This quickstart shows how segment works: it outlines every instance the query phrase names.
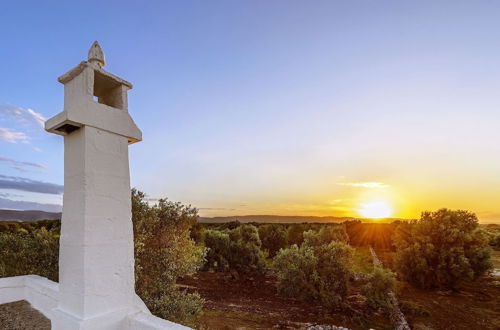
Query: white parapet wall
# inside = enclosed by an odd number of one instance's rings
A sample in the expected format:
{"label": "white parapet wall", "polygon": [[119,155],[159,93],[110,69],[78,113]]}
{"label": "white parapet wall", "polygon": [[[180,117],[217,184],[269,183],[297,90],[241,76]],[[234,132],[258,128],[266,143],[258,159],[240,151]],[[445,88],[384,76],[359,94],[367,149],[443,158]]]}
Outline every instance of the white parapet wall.
{"label": "white parapet wall", "polygon": [[49,280],[43,277],[36,275],[25,275],[23,276],[10,277],[4,278],[0,278],[0,304],[23,300],[28,301],[32,307],[38,310],[49,319],[52,317],[52,309],[56,307],[58,303],[59,289],[58,283]]}
{"label": "white parapet wall", "polygon": [[192,329],[187,327],[159,318],[153,315],[142,312],[134,315],[130,316],[128,320],[129,322],[129,329],[138,330],[151,330],[164,329],[181,330]]}
{"label": "white parapet wall", "polygon": [[[48,279],[37,275],[25,275],[13,277],[0,278],[0,304],[8,303],[23,300],[28,301],[32,307],[36,309],[49,319],[52,319],[54,315],[54,309],[58,307],[59,289],[59,284]],[[139,308],[144,311],[131,313],[118,329],[121,330],[158,330],[162,329],[175,330],[186,330],[190,328],[162,319],[150,314],[145,305],[141,306],[142,300],[137,297],[136,302]],[[115,326],[110,328],[118,330]]]}

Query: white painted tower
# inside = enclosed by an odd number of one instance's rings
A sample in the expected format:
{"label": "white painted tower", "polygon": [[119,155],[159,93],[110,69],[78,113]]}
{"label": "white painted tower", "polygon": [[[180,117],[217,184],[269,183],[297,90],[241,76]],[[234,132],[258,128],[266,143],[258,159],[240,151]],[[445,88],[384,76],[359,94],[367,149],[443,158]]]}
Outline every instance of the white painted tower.
{"label": "white painted tower", "polygon": [[131,198],[128,155],[128,144],[141,141],[142,134],[128,114],[127,91],[132,88],[131,84],[103,70],[105,56],[96,41],[89,51],[88,61],[83,62],[58,79],[64,86],[64,111],[45,122],[46,131],[64,136],[64,193],[59,262],[59,284],[37,275],[28,275],[0,278],[0,304],[22,300],[26,300],[51,321],[53,330],[186,330],[190,328],[153,316],[140,298],[135,294],[133,229],[131,219]]}
{"label": "white painted tower", "polygon": [[134,255],[128,151],[129,144],[141,141],[142,134],[128,113],[127,91],[133,87],[130,83],[103,70],[104,55],[98,43],[94,42],[89,51],[88,61],[84,61],[58,79],[64,86],[64,110],[46,122],[45,127],[47,131],[64,136],[64,192],[59,267],[59,301],[52,318],[52,328],[57,330],[90,329],[125,329],[129,327],[127,316],[145,309],[134,291]]}

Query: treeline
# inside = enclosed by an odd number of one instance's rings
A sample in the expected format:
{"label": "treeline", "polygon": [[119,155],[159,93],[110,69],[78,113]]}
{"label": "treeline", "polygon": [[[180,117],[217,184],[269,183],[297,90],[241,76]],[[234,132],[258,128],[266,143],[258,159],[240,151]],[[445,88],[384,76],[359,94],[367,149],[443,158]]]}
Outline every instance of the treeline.
{"label": "treeline", "polygon": [[[350,246],[345,224],[271,224],[249,223],[243,224],[236,221],[223,224],[196,224],[191,231],[191,235],[198,245],[205,247],[207,252],[204,270],[228,272],[235,276],[252,272],[266,272],[270,270],[276,274],[277,290],[280,294],[310,302],[320,303],[330,310],[352,311],[346,299],[351,290],[349,284],[354,274],[352,261],[355,250]],[[374,309],[381,307],[385,302],[378,297],[383,296],[382,289],[386,291],[387,282],[392,289],[395,277],[389,272],[380,272],[377,268],[378,277],[365,277],[365,281],[359,284]],[[359,317],[367,313],[358,313]],[[381,286],[380,283],[386,283],[386,286]]]}
{"label": "treeline", "polygon": [[[236,277],[253,272],[272,272],[277,279],[277,289],[280,294],[319,303],[333,310],[353,311],[346,298],[353,286],[357,286],[355,292],[363,292],[368,309],[375,310],[385,307],[387,290],[394,290],[395,278],[423,288],[455,288],[465,281],[471,281],[486,273],[491,268],[490,247],[499,248],[500,226],[480,226],[474,213],[443,209],[436,212],[424,212],[419,220],[386,224],[372,224],[350,221],[340,224],[271,224],[230,222],[221,224],[199,223],[196,208],[162,199],[152,206],[148,204],[143,193],[132,190],[132,219],[134,228],[136,291],[155,315],[191,326],[202,310],[204,301],[199,295],[181,290],[176,284],[177,278],[202,270],[227,272]],[[11,276],[27,274],[39,274],[57,282],[60,221],[49,220],[34,223],[0,222],[0,276]],[[353,267],[353,255],[360,246],[372,246],[378,249],[390,249],[394,255],[394,273],[386,269],[376,268],[365,276],[357,277]]]}
{"label": "treeline", "polygon": [[31,233],[42,228],[44,228],[49,231],[53,229],[60,232],[60,227],[61,223],[60,220],[41,220],[34,222],[28,222],[6,221],[0,221],[0,232],[20,232]]}
{"label": "treeline", "polygon": [[399,222],[388,224],[379,224],[363,223],[358,220],[354,220],[341,223],[301,223],[297,224],[275,223],[271,224],[251,222],[245,224],[235,221],[224,223],[197,223],[192,231],[192,237],[198,241],[202,240],[201,233],[205,230],[216,230],[220,231],[231,230],[245,225],[249,225],[257,228],[262,244],[263,249],[268,252],[271,257],[275,255],[280,249],[294,244],[301,245],[304,239],[304,233],[310,230],[318,231],[325,227],[340,228],[345,232],[346,238],[350,245],[357,246],[371,246],[382,249],[395,249],[392,241],[394,232]]}

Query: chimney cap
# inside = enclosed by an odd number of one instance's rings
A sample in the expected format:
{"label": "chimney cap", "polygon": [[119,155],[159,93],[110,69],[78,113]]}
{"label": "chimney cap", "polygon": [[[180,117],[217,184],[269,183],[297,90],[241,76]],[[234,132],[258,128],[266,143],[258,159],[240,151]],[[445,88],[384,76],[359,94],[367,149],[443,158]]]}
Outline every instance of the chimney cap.
{"label": "chimney cap", "polygon": [[91,46],[88,53],[88,62],[92,64],[96,64],[100,67],[103,67],[105,64],[105,57],[103,52],[98,42],[99,41],[94,41],[94,42]]}

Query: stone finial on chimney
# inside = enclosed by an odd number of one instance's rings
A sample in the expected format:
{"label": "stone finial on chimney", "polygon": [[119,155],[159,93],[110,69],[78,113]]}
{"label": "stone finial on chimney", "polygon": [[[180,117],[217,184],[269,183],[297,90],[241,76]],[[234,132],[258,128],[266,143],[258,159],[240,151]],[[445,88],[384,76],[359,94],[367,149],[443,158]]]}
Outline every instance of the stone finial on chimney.
{"label": "stone finial on chimney", "polygon": [[105,57],[103,52],[98,42],[94,40],[94,42],[90,48],[88,54],[88,62],[95,65],[96,63],[99,67],[103,67],[105,64]]}

